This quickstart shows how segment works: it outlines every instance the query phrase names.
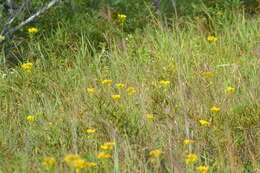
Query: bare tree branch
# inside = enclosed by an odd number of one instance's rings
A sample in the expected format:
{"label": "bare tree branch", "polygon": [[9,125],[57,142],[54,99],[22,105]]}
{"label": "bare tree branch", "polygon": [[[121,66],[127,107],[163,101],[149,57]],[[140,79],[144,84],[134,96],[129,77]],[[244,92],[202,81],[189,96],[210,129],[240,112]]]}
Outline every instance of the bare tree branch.
{"label": "bare tree branch", "polygon": [[15,27],[10,31],[5,34],[4,35],[4,39],[0,40],[0,43],[5,40],[6,40],[12,36],[17,30],[21,28],[25,25],[32,21],[38,16],[46,11],[60,1],[62,0],[52,0],[51,2],[44,7],[28,18],[24,21],[20,23],[20,24]]}
{"label": "bare tree branch", "polygon": [[8,26],[12,24],[12,23],[16,18],[17,17],[23,12],[24,12],[31,0],[25,0],[25,1],[22,7],[19,8],[15,13],[11,15],[7,21],[6,25],[5,23],[4,25],[0,35],[1,35],[7,30]]}

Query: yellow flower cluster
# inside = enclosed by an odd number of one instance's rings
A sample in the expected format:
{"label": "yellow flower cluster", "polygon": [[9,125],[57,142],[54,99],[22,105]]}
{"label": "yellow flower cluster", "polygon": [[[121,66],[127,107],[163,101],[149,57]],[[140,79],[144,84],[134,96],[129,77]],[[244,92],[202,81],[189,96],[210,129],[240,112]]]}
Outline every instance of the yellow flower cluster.
{"label": "yellow flower cluster", "polygon": [[149,152],[149,155],[153,157],[159,157],[162,153],[162,151],[158,149],[154,150],[153,150]]}
{"label": "yellow flower cluster", "polygon": [[56,164],[56,160],[52,157],[45,157],[42,164],[43,164],[43,165],[46,169],[50,169],[52,167]]}
{"label": "yellow flower cluster", "polygon": [[35,120],[35,116],[31,115],[29,115],[25,118],[30,121],[34,121]]}
{"label": "yellow flower cluster", "polygon": [[187,164],[193,164],[197,162],[198,158],[199,157],[195,154],[190,154],[186,155],[186,159],[185,162]]}
{"label": "yellow flower cluster", "polygon": [[[115,144],[115,142],[107,142],[100,146],[101,149],[107,151],[112,150]],[[111,158],[111,154],[107,152],[102,152],[104,151],[100,152],[97,156],[98,159],[107,159]]]}
{"label": "yellow flower cluster", "polygon": [[118,17],[119,21],[124,22],[127,17],[125,14],[118,14]]}
{"label": "yellow flower cluster", "polygon": [[33,64],[34,63],[27,62],[29,63],[25,63],[21,65],[22,69],[27,72],[31,72],[31,71]]}
{"label": "yellow flower cluster", "polygon": [[103,146],[102,144],[100,148],[103,150],[112,150],[115,144],[115,142],[107,142],[103,144]]}
{"label": "yellow flower cluster", "polygon": [[132,87],[128,87],[126,90],[129,96],[130,95],[134,95],[136,93],[136,89]]}
{"label": "yellow flower cluster", "polygon": [[5,38],[5,36],[1,35],[0,36],[0,40],[6,39]]}
{"label": "yellow flower cluster", "polygon": [[210,36],[206,39],[209,39],[207,40],[213,42],[217,41],[217,38],[213,36]]}
{"label": "yellow flower cluster", "polygon": [[30,33],[34,33],[38,32],[38,29],[34,27],[30,27],[32,28],[28,28],[28,32]]}
{"label": "yellow flower cluster", "polygon": [[111,84],[112,82],[112,80],[108,79],[104,80],[103,79],[102,84]]}
{"label": "yellow flower cluster", "polygon": [[93,88],[87,88],[87,92],[90,93],[94,93],[95,91],[95,89]]}
{"label": "yellow flower cluster", "polygon": [[187,139],[182,142],[186,145],[195,143],[195,140],[191,140]]}
{"label": "yellow flower cluster", "polygon": [[159,82],[160,85],[165,86],[170,84],[170,81],[165,81],[163,80]]}
{"label": "yellow flower cluster", "polygon": [[111,155],[108,153],[104,152],[100,152],[97,156],[98,159],[107,159],[111,158]]}
{"label": "yellow flower cluster", "polygon": [[231,92],[235,91],[235,88],[231,87],[227,87],[226,90],[226,92]]}
{"label": "yellow flower cluster", "polygon": [[215,106],[214,106],[209,109],[213,112],[219,112],[220,110],[220,108]]}
{"label": "yellow flower cluster", "polygon": [[75,168],[77,173],[78,171],[79,173],[80,169],[91,167],[95,167],[97,164],[94,162],[89,162],[82,158],[78,155],[72,154],[68,154],[64,159],[64,161],[67,165]]}
{"label": "yellow flower cluster", "polygon": [[96,130],[94,129],[87,129],[86,132],[87,134],[91,134],[96,133]]}
{"label": "yellow flower cluster", "polygon": [[198,166],[200,167],[196,167],[197,172],[202,173],[207,173],[209,169],[209,166]]}
{"label": "yellow flower cluster", "polygon": [[114,94],[111,96],[114,100],[119,99],[120,99],[121,96],[117,94]]}
{"label": "yellow flower cluster", "polygon": [[67,165],[69,165],[75,160],[81,159],[80,158],[80,156],[78,155],[73,154],[69,154],[64,158],[64,162],[65,161]]}
{"label": "yellow flower cluster", "polygon": [[126,85],[122,83],[121,83],[117,83],[114,85],[118,88],[122,88]]}
{"label": "yellow flower cluster", "polygon": [[203,120],[199,120],[199,123],[202,125],[206,126],[210,126],[212,124],[210,122]]}
{"label": "yellow flower cluster", "polygon": [[154,115],[152,114],[145,114],[145,116],[146,118],[152,120],[150,119],[154,119]]}

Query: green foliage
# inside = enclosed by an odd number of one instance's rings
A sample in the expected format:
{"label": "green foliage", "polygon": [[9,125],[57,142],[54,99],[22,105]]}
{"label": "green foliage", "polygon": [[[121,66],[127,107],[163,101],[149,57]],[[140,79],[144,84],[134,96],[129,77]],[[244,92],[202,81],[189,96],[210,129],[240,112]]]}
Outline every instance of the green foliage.
{"label": "green foliage", "polygon": [[[196,10],[194,1],[192,14],[171,20],[174,25],[166,26],[153,16],[149,8],[141,10],[143,3],[128,5],[122,0],[115,3],[109,2],[105,5],[96,1],[73,1],[74,4],[65,4],[57,6],[19,32],[14,39],[16,46],[12,53],[20,59],[17,63],[0,69],[0,120],[1,124],[0,135],[1,154],[0,168],[6,172],[74,172],[75,168],[64,163],[64,157],[70,153],[78,154],[85,160],[97,163],[97,167],[81,169],[81,172],[116,172],[115,169],[121,172],[194,172],[197,166],[209,166],[209,173],[218,172],[256,172],[259,168],[259,149],[259,91],[259,62],[258,55],[260,31],[258,19],[249,18],[239,11],[226,9],[220,4],[212,9],[206,7],[210,4],[200,4],[201,9]],[[106,152],[112,155],[110,159],[98,159],[97,156],[102,150],[100,146],[109,141],[115,141],[114,148]],[[47,170],[42,163],[45,157],[54,157],[57,161],[52,169]],[[195,165],[185,165],[185,156],[190,153],[194,153],[199,157]],[[33,62],[30,72],[23,69],[21,65],[27,62]],[[37,27],[40,31],[32,34],[27,32],[27,27]],[[158,157],[152,156],[150,152],[157,149],[162,152]],[[127,14],[123,24],[118,18],[117,14]],[[196,140],[191,144],[183,144],[184,139]],[[104,79],[112,79],[111,85],[102,83]],[[214,112],[209,109],[213,106],[219,107],[220,111]],[[201,125],[199,120],[209,121],[210,125]],[[95,129],[96,133],[88,134],[86,129]],[[128,87],[133,87],[136,92],[129,94]],[[120,99],[113,99],[112,94],[120,94]],[[115,83],[125,83],[124,87],[118,88]],[[34,116],[36,120],[27,120],[28,115]],[[208,40],[208,36],[214,36],[215,40]],[[227,91],[227,87],[234,87],[233,91]],[[94,92],[88,92],[87,88],[93,88]],[[147,114],[153,114],[152,118],[147,118]],[[169,81],[162,85],[160,81]]]}

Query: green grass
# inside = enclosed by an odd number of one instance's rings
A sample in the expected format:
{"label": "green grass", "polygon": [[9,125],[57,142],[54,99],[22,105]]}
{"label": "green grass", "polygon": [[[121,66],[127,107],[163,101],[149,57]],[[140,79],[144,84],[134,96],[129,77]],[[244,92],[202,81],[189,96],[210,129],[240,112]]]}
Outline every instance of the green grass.
{"label": "green grass", "polygon": [[[260,67],[259,51],[260,47],[260,24],[258,19],[247,19],[242,15],[237,15],[232,22],[223,20],[221,25],[216,22],[216,42],[207,41],[209,34],[201,31],[200,22],[175,22],[172,28],[166,28],[159,24],[151,24],[142,32],[117,38],[110,37],[98,48],[92,45],[87,35],[83,30],[79,35],[68,31],[72,26],[68,24],[63,24],[55,30],[32,36],[27,46],[21,48],[17,51],[22,55],[26,55],[25,62],[33,62],[32,72],[25,72],[19,64],[13,68],[13,74],[7,69],[0,72],[7,75],[0,79],[0,172],[74,172],[75,168],[66,165],[63,160],[67,154],[78,154],[88,161],[97,163],[97,167],[81,169],[81,172],[149,172],[196,172],[196,167],[203,165],[209,166],[209,172],[242,172],[251,173],[260,171],[260,130],[260,89]],[[113,150],[109,151],[111,159],[96,159],[102,144],[112,141],[116,142]],[[56,159],[56,164],[47,171],[42,164],[44,157],[52,157]],[[192,165],[185,165],[186,154],[195,153],[198,157],[197,162]],[[148,153],[156,149],[162,150],[162,154],[152,162],[153,157]],[[136,93],[131,95],[125,90],[129,87],[136,88]],[[186,145],[182,144],[185,139],[194,139],[195,143]],[[205,120],[211,122],[210,126],[200,125],[199,120]],[[213,112],[209,109],[214,105],[220,108],[220,112]],[[115,83],[125,83],[125,88],[116,88]],[[96,129],[96,133],[92,134],[85,133],[86,129]],[[163,80],[170,81],[169,85],[163,86],[159,84]],[[110,97],[114,94],[120,94],[121,98],[115,100]],[[155,119],[147,119],[144,114],[153,114]],[[112,83],[108,85],[101,82],[106,79],[111,79]],[[33,115],[36,119],[32,121],[27,120],[27,115]],[[227,92],[226,87],[235,87],[234,92]],[[88,93],[86,88],[95,88],[95,93]],[[212,72],[208,76],[204,72]],[[75,47],[78,51],[71,51]]]}

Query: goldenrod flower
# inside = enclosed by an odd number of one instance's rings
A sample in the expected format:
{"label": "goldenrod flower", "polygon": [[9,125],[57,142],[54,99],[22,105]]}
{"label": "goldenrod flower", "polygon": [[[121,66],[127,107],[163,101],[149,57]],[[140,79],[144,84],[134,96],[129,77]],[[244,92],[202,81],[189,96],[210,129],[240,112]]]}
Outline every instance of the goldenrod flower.
{"label": "goldenrod flower", "polygon": [[46,169],[48,169],[55,165],[56,161],[54,158],[50,157],[46,157],[45,159],[44,157],[43,166],[45,166]]}
{"label": "goldenrod flower", "polygon": [[227,87],[226,90],[227,92],[231,92],[235,91],[235,88],[231,87]]}
{"label": "goldenrod flower", "polygon": [[121,96],[119,95],[113,94],[111,97],[116,100],[116,99],[120,99]]}
{"label": "goldenrod flower", "polygon": [[195,140],[191,140],[187,139],[182,142],[187,145],[188,144],[196,143],[195,142]]}
{"label": "goldenrod flower", "polygon": [[209,168],[209,166],[200,166],[196,168],[197,172],[202,173],[207,173]]}
{"label": "goldenrod flower", "polygon": [[94,129],[87,129],[86,132],[88,134],[92,134],[96,132],[96,130]]}
{"label": "goldenrod flower", "polygon": [[185,163],[188,164],[193,164],[194,163],[198,160],[198,156],[195,154],[189,154],[185,156],[187,157],[186,158]]}
{"label": "goldenrod flower", "polygon": [[158,149],[154,150],[153,150],[149,152],[149,155],[155,157],[159,157],[162,153],[162,151]]}
{"label": "goldenrod flower", "polygon": [[124,22],[127,17],[125,14],[118,14],[118,19],[122,22]]}
{"label": "goldenrod flower", "polygon": [[104,152],[100,152],[97,156],[98,159],[107,159],[111,158],[111,155],[108,153]]}
{"label": "goldenrod flower", "polygon": [[126,90],[128,93],[128,95],[132,95],[136,93],[136,89],[132,87],[127,88]]}
{"label": "goldenrod flower", "polygon": [[214,106],[209,109],[213,112],[219,112],[220,110],[220,108],[215,106]]}
{"label": "goldenrod flower", "polygon": [[34,33],[38,32],[38,29],[34,27],[30,27],[32,28],[28,28],[28,32],[30,33]]}
{"label": "goldenrod flower", "polygon": [[114,85],[118,88],[122,88],[126,85],[122,83],[121,83],[117,83]]}
{"label": "goldenrod flower", "polygon": [[35,116],[31,115],[29,115],[29,117],[28,115],[26,119],[30,121],[34,121],[35,120]]}
{"label": "goldenrod flower", "polygon": [[217,12],[216,15],[218,16],[220,16],[224,13],[220,12]]}
{"label": "goldenrod flower", "polygon": [[169,85],[170,83],[170,81],[163,81],[163,80],[158,83],[161,85]]}
{"label": "goldenrod flower", "polygon": [[31,71],[33,64],[34,63],[27,62],[29,63],[25,63],[20,66],[22,67],[24,71],[28,72],[32,72]]}
{"label": "goldenrod flower", "polygon": [[217,41],[217,38],[213,36],[210,36],[206,39],[209,39],[207,40],[213,42]]}
{"label": "goldenrod flower", "polygon": [[1,35],[0,36],[0,40],[6,39],[5,38],[5,36]]}
{"label": "goldenrod flower", "polygon": [[95,91],[95,89],[93,88],[87,88],[87,92],[90,93],[96,92]]}
{"label": "goldenrod flower", "polygon": [[74,160],[76,160],[80,159],[80,156],[78,155],[73,154],[69,154],[64,158],[64,162],[65,161],[67,165],[71,165]]}
{"label": "goldenrod flower", "polygon": [[112,80],[111,80],[105,79],[107,80],[103,80],[102,83],[103,84],[111,84],[112,82]]}
{"label": "goldenrod flower", "polygon": [[212,124],[210,122],[203,120],[199,120],[199,122],[201,125],[205,125],[210,126]]}
{"label": "goldenrod flower", "polygon": [[152,114],[147,114],[144,116],[148,119],[153,119],[154,117],[154,115]]}

